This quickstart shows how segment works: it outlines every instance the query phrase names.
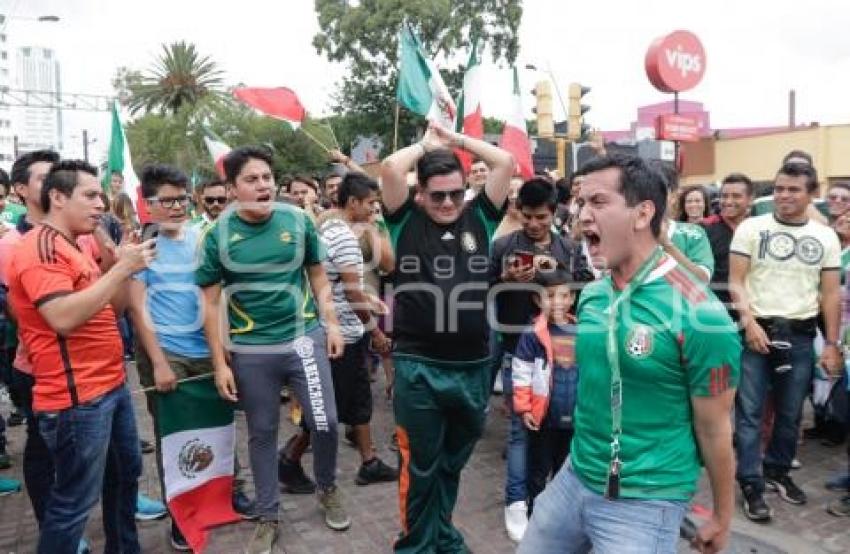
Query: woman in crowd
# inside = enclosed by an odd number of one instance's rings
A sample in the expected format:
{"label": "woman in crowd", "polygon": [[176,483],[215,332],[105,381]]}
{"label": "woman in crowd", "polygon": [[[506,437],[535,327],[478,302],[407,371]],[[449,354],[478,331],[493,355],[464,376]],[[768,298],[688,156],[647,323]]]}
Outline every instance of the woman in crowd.
{"label": "woman in crowd", "polygon": [[702,220],[710,215],[710,201],[707,193],[704,187],[699,185],[686,187],[679,196],[678,213],[678,221],[695,224],[699,224]]}

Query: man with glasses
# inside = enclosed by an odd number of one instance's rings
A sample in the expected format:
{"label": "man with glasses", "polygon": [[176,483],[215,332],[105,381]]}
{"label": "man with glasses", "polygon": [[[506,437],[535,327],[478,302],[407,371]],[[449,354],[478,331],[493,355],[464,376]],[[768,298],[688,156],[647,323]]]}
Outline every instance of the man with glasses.
{"label": "man with glasses", "polygon": [[195,191],[200,210],[198,215],[193,219],[193,223],[205,230],[210,227],[224,210],[229,202],[228,192],[224,182],[218,179],[203,182],[196,187]]}
{"label": "man with glasses", "polygon": [[[465,551],[464,538],[451,522],[461,472],[483,430],[485,408],[490,388],[489,330],[486,313],[491,238],[500,221],[514,167],[514,159],[508,152],[486,143],[432,125],[424,140],[395,153],[383,161],[381,173],[386,220],[396,253],[393,329],[395,346],[394,409],[400,455],[400,503],[402,535],[395,544],[395,552]],[[462,166],[451,148],[461,148],[482,159],[491,170],[483,192],[464,205],[465,188]],[[419,186],[415,192],[408,191],[407,173],[415,164]]]}
{"label": "man with glasses", "polygon": [[850,182],[837,182],[830,185],[827,194],[828,218],[830,223],[834,222],[838,217],[850,208]]}

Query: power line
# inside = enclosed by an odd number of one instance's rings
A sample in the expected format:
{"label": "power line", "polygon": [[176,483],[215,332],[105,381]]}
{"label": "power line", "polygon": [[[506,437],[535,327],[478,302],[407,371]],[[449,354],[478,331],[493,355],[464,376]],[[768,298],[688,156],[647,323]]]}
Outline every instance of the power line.
{"label": "power line", "polygon": [[30,90],[26,89],[13,89],[6,87],[0,87],[0,107],[22,107],[66,110],[89,111],[110,111],[115,98],[111,96],[80,93],[74,93]]}

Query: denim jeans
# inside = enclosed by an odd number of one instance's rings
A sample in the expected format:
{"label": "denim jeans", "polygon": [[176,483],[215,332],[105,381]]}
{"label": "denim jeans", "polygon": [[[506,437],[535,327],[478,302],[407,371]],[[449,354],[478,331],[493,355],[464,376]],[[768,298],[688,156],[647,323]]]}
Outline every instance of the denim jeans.
{"label": "denim jeans", "polygon": [[687,507],[685,501],[622,499],[611,501],[587,488],[576,476],[568,460],[535,502],[535,508],[517,554],[587,553],[592,549],[597,554],[651,554],[676,552],[680,525]]}
{"label": "denim jeans", "polygon": [[34,378],[29,374],[13,369],[12,374],[12,384],[22,404],[21,410],[26,420],[26,438],[23,455],[23,474],[25,486],[37,521],[40,526],[44,518],[45,506],[55,479],[55,468],[51,454],[44,439],[39,430],[38,419],[32,411],[32,391],[34,384]]}
{"label": "denim jeans", "polygon": [[90,402],[56,412],[38,413],[39,428],[51,453],[56,469],[56,480],[47,503],[38,546],[39,554],[74,554],[82,537],[89,513],[103,493],[103,523],[106,536],[105,552],[114,553],[133,554],[141,552],[134,517],[142,461],[131,399],[127,387],[123,385]]}
{"label": "denim jeans", "polygon": [[[796,452],[802,408],[811,382],[813,370],[813,339],[809,334],[793,333],[791,337],[791,370],[777,373],[772,366],[769,356],[755,352],[745,347],[742,354],[741,376],[736,398],[735,420],[737,465],[736,477],[741,486],[750,485],[763,492],[764,484],[762,469],[776,475],[787,475]],[[762,462],[761,450],[761,429],[765,400],[769,388],[773,393],[775,416],[772,433]]]}
{"label": "denim jeans", "polygon": [[520,417],[514,412],[513,405],[512,372],[512,353],[505,352],[503,356],[502,374],[503,384],[503,393],[510,411],[510,421],[507,448],[507,460],[505,490],[505,504],[509,505],[518,501],[524,501],[528,500],[527,479],[527,460],[528,438],[527,431]]}

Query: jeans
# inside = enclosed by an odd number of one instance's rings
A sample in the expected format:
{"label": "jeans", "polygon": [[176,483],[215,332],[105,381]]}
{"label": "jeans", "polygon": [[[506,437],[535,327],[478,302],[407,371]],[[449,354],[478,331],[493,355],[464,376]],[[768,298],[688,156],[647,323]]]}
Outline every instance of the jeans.
{"label": "jeans", "polygon": [[587,488],[577,477],[568,461],[536,500],[534,511],[517,553],[524,554],[586,553],[593,549],[596,554],[651,554],[676,552],[680,525],[688,504],[683,501],[624,499],[611,501]]}
{"label": "jeans", "polygon": [[[802,408],[811,382],[813,370],[813,340],[809,334],[793,333],[791,337],[791,370],[777,373],[770,362],[770,357],[753,351],[745,347],[742,354],[741,377],[736,397],[735,421],[737,464],[736,478],[742,487],[750,485],[760,492],[764,491],[763,463],[764,471],[776,476],[786,475],[796,454]],[[772,435],[768,442],[763,461],[761,451],[761,427],[766,395],[769,387],[773,394],[775,416]]]}
{"label": "jeans", "polygon": [[55,480],[55,469],[52,456],[39,429],[37,416],[32,412],[32,391],[34,384],[34,378],[29,374],[13,369],[12,374],[13,387],[21,401],[21,409],[26,421],[26,438],[23,455],[23,474],[25,486],[37,521],[39,525],[43,522],[46,503]]}
{"label": "jeans", "polygon": [[139,553],[140,549],[134,516],[142,461],[131,399],[127,387],[123,385],[90,402],[56,412],[38,413],[39,428],[50,451],[56,467],[56,480],[47,503],[38,546],[38,554],[75,554],[90,512],[103,492],[103,522],[106,539],[105,552],[131,554]]}
{"label": "jeans", "polygon": [[513,354],[505,352],[503,358],[502,372],[503,386],[503,391],[510,413],[510,423],[508,432],[506,477],[505,488],[505,502],[506,506],[519,501],[524,501],[528,500],[527,479],[527,459],[528,437],[527,431],[520,417],[513,411],[512,366]]}

